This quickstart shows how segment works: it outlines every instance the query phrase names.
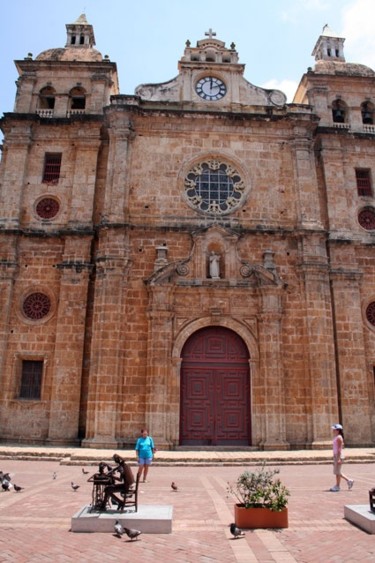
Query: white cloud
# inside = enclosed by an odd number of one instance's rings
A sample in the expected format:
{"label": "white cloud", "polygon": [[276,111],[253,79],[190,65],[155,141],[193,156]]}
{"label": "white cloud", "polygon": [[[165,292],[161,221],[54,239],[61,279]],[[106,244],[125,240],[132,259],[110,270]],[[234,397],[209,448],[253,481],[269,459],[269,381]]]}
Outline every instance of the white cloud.
{"label": "white cloud", "polygon": [[342,36],[346,38],[345,47],[345,53],[346,61],[365,64],[375,69],[375,35],[374,31],[375,9],[375,2],[372,0],[355,0],[344,7],[342,13],[342,19],[343,23],[342,32]]}
{"label": "white cloud", "polygon": [[291,104],[299,82],[295,81],[286,79],[280,81],[276,79],[271,79],[262,84],[261,87],[267,89],[276,89],[280,90],[286,94],[287,98],[287,102]]}

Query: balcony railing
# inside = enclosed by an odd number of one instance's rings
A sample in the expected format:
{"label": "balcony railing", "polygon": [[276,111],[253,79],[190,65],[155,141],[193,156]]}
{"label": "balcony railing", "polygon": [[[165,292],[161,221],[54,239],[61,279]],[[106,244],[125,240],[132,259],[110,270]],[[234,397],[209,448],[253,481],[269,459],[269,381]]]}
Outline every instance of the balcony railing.
{"label": "balcony railing", "polygon": [[333,127],[340,129],[350,130],[350,125],[349,123],[333,122]]}
{"label": "balcony railing", "polygon": [[46,118],[52,118],[54,115],[54,110],[52,109],[37,109],[36,112],[39,116],[39,117]]}
{"label": "balcony railing", "polygon": [[365,133],[369,133],[374,134],[375,132],[375,125],[363,125],[363,130]]}
{"label": "balcony railing", "polygon": [[85,109],[72,109],[68,110],[66,115],[67,115],[68,118],[72,116],[73,115],[84,115],[85,113]]}

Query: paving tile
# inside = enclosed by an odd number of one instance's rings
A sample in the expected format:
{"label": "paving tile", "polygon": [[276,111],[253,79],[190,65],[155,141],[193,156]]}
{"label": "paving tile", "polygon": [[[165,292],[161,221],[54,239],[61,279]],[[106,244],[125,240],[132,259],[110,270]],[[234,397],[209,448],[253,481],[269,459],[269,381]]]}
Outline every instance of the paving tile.
{"label": "paving tile", "polygon": [[[71,516],[91,500],[91,484],[87,482],[88,475],[82,475],[81,466],[62,465],[57,461],[24,461],[16,459],[0,459],[0,469],[11,473],[13,482],[26,488],[21,492],[0,492],[0,562],[29,563],[104,562],[119,561],[147,563],[153,561],[168,563],[240,563],[244,562],[309,563],[320,561],[328,563],[375,560],[375,538],[344,520],[344,504],[367,504],[368,490],[374,486],[374,463],[347,464],[345,471],[355,478],[353,491],[343,489],[339,494],[327,491],[332,484],[332,468],[327,465],[280,465],[280,477],[291,490],[289,506],[289,528],[284,530],[265,530],[247,531],[244,538],[232,540],[228,527],[233,518],[233,499],[226,493],[227,481],[234,481],[240,472],[253,466],[176,467],[172,465],[150,467],[150,483],[140,485],[140,504],[172,504],[174,509],[173,528],[172,534],[158,535],[141,535],[139,542],[116,538],[111,534],[82,534],[70,532]],[[169,486],[172,480],[177,482],[179,489],[176,494]],[[72,480],[81,486],[74,493],[70,486]],[[55,470],[58,477],[54,480],[52,476]]]}

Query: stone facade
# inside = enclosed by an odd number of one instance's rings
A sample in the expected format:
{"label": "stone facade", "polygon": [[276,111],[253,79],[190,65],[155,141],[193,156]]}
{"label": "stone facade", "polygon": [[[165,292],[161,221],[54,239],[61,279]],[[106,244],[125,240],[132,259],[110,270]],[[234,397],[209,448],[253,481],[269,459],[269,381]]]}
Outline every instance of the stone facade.
{"label": "stone facade", "polygon": [[1,122],[4,139],[0,192],[0,434],[2,440],[115,448],[134,443],[141,427],[148,427],[159,447],[195,446],[244,446],[262,449],[319,448],[329,444],[331,424],[340,420],[345,427],[347,445],[373,445],[375,438],[374,378],[375,372],[375,205],[371,174],[375,155],[375,73],[366,66],[345,62],[342,39],[326,26],[314,47],[316,63],[302,78],[293,103],[287,104],[283,92],[258,88],[246,80],[233,43],[229,48],[210,31],[194,47],[187,41],[176,78],[167,83],[140,85],[132,96],[119,94],[116,65],[96,51],[93,27],[82,17],[67,26],[67,46],[16,62],[19,74],[14,112],[5,114]]}

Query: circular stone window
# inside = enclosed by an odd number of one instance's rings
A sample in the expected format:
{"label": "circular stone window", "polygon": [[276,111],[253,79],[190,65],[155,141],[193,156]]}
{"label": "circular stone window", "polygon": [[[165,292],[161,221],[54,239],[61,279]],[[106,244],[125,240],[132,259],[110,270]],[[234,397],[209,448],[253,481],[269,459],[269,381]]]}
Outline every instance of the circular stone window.
{"label": "circular stone window", "polygon": [[206,213],[214,215],[223,215],[233,211],[239,206],[242,201],[245,185],[238,171],[231,165],[215,159],[210,159],[195,165],[187,174],[184,181],[185,193],[188,203],[194,208]]}
{"label": "circular stone window", "polygon": [[51,307],[51,301],[49,297],[45,294],[40,292],[35,292],[28,295],[25,299],[22,306],[22,310],[24,314],[28,319],[36,321],[41,319],[45,317],[50,313]]}
{"label": "circular stone window", "polygon": [[43,219],[51,219],[55,217],[58,213],[60,208],[59,202],[55,199],[50,197],[45,197],[38,201],[35,209],[38,216]]}
{"label": "circular stone window", "polygon": [[369,207],[361,210],[358,215],[358,219],[359,223],[364,229],[369,230],[375,230],[375,211],[373,208]]}
{"label": "circular stone window", "polygon": [[369,323],[374,327],[375,327],[375,301],[373,301],[367,306],[366,311],[366,318]]}

